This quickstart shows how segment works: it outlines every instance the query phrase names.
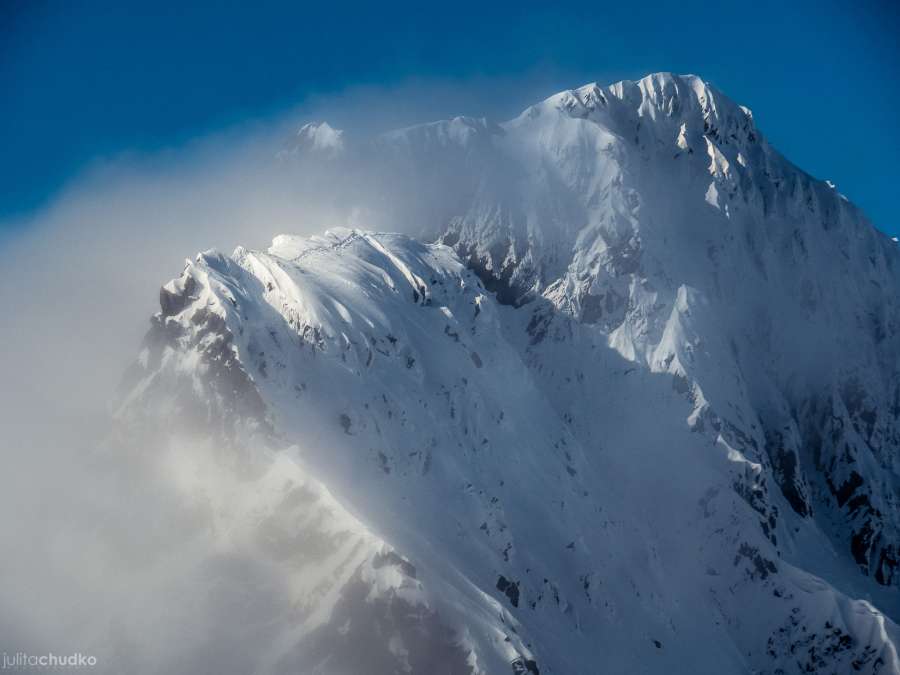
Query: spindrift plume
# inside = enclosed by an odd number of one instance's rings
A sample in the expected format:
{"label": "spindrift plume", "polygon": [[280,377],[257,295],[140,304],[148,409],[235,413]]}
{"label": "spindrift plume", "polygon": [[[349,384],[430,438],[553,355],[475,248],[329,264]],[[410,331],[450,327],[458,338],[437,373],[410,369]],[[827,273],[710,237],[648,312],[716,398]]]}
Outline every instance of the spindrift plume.
{"label": "spindrift plume", "polygon": [[[164,220],[153,240],[160,258],[167,246],[186,247],[182,272],[159,288],[159,308],[116,395],[113,430],[79,427],[22,417],[16,478],[2,492],[9,554],[0,558],[0,632],[18,646],[9,655],[80,654],[96,660],[92,672],[300,673],[304,675],[577,675],[593,673],[898,673],[900,371],[900,253],[833,184],[810,177],[772,148],[752,115],[699,77],[664,74],[560,92],[505,122],[462,117],[371,135],[319,120],[228,163],[219,152],[140,191],[141,218]],[[6,311],[26,306],[35,363],[8,370],[35,378],[42,367],[79,418],[93,380],[70,375],[86,357],[69,326],[100,325],[93,349],[109,354],[126,321],[111,314],[152,265],[137,266],[145,232],[123,246],[117,219],[80,204],[79,219],[105,222],[93,241],[74,248],[64,225],[49,229],[58,245],[9,261],[31,270],[3,289]],[[91,282],[60,289],[57,260],[78,267],[111,241],[120,254]],[[8,410],[44,391],[33,384],[3,401]],[[191,251],[246,237],[238,249]],[[160,208],[174,191],[188,207]]]}
{"label": "spindrift plume", "polygon": [[[370,192],[335,189],[353,226],[310,238],[279,235],[267,251],[203,252],[161,290],[161,308],[125,386],[118,417],[122,431],[154,429],[204,439],[203,461],[264,501],[262,531],[235,545],[282,569],[291,589],[275,614],[250,614],[258,672],[372,673],[799,672],[897,672],[898,510],[900,251],[832,186],[803,173],[768,144],[749,112],[697,77],[654,74],[640,81],[562,91],[503,124],[463,117],[354,140],[324,124],[305,126],[279,157],[286,167],[314,164],[331,177],[379,166]],[[365,213],[382,224],[394,217],[398,234],[377,234],[364,226]],[[306,569],[325,560],[330,573],[313,581]],[[430,198],[403,203],[405,192]]]}

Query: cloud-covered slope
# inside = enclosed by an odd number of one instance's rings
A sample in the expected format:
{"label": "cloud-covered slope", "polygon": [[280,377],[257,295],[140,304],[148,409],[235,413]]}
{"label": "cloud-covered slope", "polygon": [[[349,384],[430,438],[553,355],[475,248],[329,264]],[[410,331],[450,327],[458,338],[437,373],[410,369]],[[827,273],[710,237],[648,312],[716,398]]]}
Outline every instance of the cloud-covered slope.
{"label": "cloud-covered slope", "polygon": [[[213,465],[264,494],[272,452],[329,499],[313,533],[279,525],[266,543],[231,542],[272,565],[302,554],[307,562],[284,613],[265,617],[249,651],[259,672],[519,672],[896,672],[897,496],[898,251],[832,188],[795,168],[766,143],[749,113],[697,78],[661,74],[604,88],[592,85],[551,97],[503,125],[463,118],[397,131],[357,144],[329,127],[304,127],[287,161],[319,162],[329,176],[359,170],[363,157],[384,159],[373,194],[345,193],[348,214],[387,213],[421,239],[340,228],[315,239],[279,235],[269,250],[202,253],[161,291],[161,309],[129,379],[119,414],[124,433],[173,432],[213,444]],[[320,589],[302,582],[314,569],[337,570]]]}

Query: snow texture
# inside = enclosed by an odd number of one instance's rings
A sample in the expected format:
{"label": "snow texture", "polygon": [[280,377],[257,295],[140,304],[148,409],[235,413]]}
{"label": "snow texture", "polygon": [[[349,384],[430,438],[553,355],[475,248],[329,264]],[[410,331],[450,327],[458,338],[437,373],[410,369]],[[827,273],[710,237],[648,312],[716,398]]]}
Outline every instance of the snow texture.
{"label": "snow texture", "polygon": [[[212,471],[241,475],[243,491],[280,510],[257,526],[271,534],[257,554],[280,566],[297,555],[289,612],[256,617],[248,669],[255,672],[352,673],[877,673],[900,673],[898,655],[900,383],[900,251],[832,186],[803,173],[767,144],[749,112],[697,77],[661,73],[604,87],[593,84],[552,96],[504,124],[461,118],[392,132],[354,146],[327,124],[305,126],[289,152],[325,163],[352,163],[355,153],[380,153],[413,192],[437,195],[433,220],[420,222],[416,237],[337,228],[315,238],[277,235],[268,251],[206,252],[187,262],[181,277],[166,284],[140,359],[130,372],[118,416],[124,430],[199,434],[215,447]],[[450,173],[466,177],[441,195],[441,183]]]}

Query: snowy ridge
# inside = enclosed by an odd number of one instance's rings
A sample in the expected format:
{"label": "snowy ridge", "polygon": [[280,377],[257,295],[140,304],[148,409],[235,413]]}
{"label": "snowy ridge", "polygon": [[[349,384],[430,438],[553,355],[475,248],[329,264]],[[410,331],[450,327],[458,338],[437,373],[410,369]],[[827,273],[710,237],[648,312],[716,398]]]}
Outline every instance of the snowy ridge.
{"label": "snowy ridge", "polygon": [[331,158],[338,156],[345,150],[344,131],[334,129],[326,122],[319,123],[309,123],[302,126],[288,144],[282,154],[283,158],[311,152]]}
{"label": "snowy ridge", "polygon": [[[898,556],[896,477],[895,447],[900,439],[896,410],[900,313],[896,298],[900,260],[896,246],[829,184],[813,179],[782,158],[757,130],[751,114],[696,77],[655,74],[636,82],[622,82],[605,89],[592,85],[552,96],[489,135],[488,151],[474,158],[470,151],[459,171],[479,167],[479,183],[460,198],[464,208],[444,217],[445,227],[429,233],[452,245],[504,302],[519,303],[542,294],[561,310],[599,328],[620,353],[649,367],[689,376],[704,402],[713,401],[715,412],[771,456],[775,477],[797,512],[821,518],[818,526],[830,532],[836,519],[843,549],[852,550],[855,562],[882,583],[892,583]],[[428,190],[428,166],[435,163],[431,152],[421,149],[409,159]],[[821,452],[821,419],[834,409],[838,427]],[[689,304],[695,329],[693,344],[683,336]],[[723,382],[738,383],[722,391]]]}
{"label": "snowy ridge", "polygon": [[[748,112],[696,77],[659,74],[604,88],[592,85],[554,95],[503,125],[463,118],[391,132],[360,148],[299,149],[338,166],[365,151],[384,154],[390,182],[409,177],[404,189],[432,195],[454,171],[464,175],[417,232],[429,245],[405,236],[339,228],[309,239],[280,234],[268,251],[203,252],[161,291],[161,306],[118,413],[125,429],[144,429],[165,420],[173,431],[210,438],[224,467],[287,462],[333,501],[334,517],[360,541],[355,558],[312,553],[313,562],[344,570],[326,594],[302,586],[292,601],[321,619],[315,627],[284,615],[275,629],[257,632],[255,672],[374,673],[473,673],[694,672],[699,673],[900,672],[897,654],[898,427],[898,251],[837,191],[796,169],[767,144]],[[274,540],[296,553],[305,545],[282,528]],[[318,527],[340,531],[323,512]],[[397,623],[397,603],[412,620]]]}

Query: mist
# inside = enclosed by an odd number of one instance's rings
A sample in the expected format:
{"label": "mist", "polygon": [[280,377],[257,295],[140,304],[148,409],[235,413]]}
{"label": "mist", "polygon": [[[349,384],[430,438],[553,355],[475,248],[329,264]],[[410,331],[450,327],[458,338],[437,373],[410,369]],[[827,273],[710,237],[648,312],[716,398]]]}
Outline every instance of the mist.
{"label": "mist", "polygon": [[[515,113],[496,105],[500,83],[472,84],[413,82],[392,90],[358,89],[308,101],[294,110],[207,135],[178,147],[147,154],[99,158],[43,209],[17,223],[0,243],[4,261],[0,292],[6,341],[0,358],[5,380],[0,392],[2,470],[8,481],[0,498],[0,534],[7,547],[0,563],[0,631],[16,649],[33,653],[99,652],[100,671],[127,672],[243,672],[251,668],[246,649],[261,619],[284,614],[295,571],[250,554],[239,542],[254,537],[245,515],[260,504],[239,497],[241,486],[221,473],[201,439],[180,439],[162,447],[154,441],[126,446],[113,434],[117,384],[138,352],[163,283],[180,274],[185,258],[212,247],[228,253],[237,245],[264,249],[278,233],[311,234],[342,225],[388,230],[420,229],[437,211],[381,162],[362,153],[330,168],[294,160],[285,151],[304,121],[327,120],[361,141],[392,127],[473,111],[479,93],[491,114]],[[256,475],[293,471],[260,452]],[[516,84],[504,104],[527,99],[536,87]],[[288,517],[273,505],[272,518]],[[298,486],[307,479],[292,475]]]}

